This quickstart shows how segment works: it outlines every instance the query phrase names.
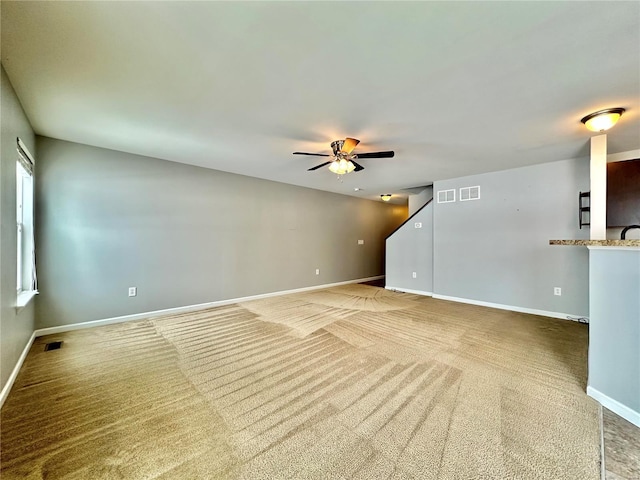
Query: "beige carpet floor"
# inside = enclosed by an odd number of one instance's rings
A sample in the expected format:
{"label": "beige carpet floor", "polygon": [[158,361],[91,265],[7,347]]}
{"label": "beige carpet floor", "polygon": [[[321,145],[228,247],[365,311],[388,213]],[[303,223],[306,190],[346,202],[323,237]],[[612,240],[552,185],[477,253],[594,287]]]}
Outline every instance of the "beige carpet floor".
{"label": "beige carpet floor", "polygon": [[[265,299],[190,313],[77,331],[37,338],[1,413],[1,479],[13,479],[556,479],[597,480],[600,476],[598,405],[584,394],[588,327],[577,323],[431,299],[363,285],[350,285],[330,289]],[[44,352],[46,341],[64,340],[62,349]]]}

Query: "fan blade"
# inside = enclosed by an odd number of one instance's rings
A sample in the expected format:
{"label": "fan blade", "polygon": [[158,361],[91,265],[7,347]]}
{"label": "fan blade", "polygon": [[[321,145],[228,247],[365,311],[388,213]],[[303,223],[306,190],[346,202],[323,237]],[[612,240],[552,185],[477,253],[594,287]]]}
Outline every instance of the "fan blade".
{"label": "fan blade", "polygon": [[394,151],[384,151],[382,152],[360,153],[356,154],[357,158],[361,159],[366,158],[390,158],[394,157]]}
{"label": "fan blade", "polygon": [[359,140],[352,138],[347,137],[344,141],[341,151],[345,153],[350,154],[353,150],[360,142]]}
{"label": "fan blade", "polygon": [[354,171],[354,172],[358,172],[359,171],[364,170],[364,167],[359,164],[356,162],[352,160],[351,161],[355,166],[356,167]]}
{"label": "fan blade", "polygon": [[307,170],[309,171],[313,171],[320,168],[330,164],[331,163],[333,163],[330,161],[331,162],[326,162],[322,164],[316,166],[309,169]]}
{"label": "fan blade", "polygon": [[327,154],[308,153],[304,152],[293,152],[294,155],[300,155],[315,156],[319,156],[328,157],[332,155]]}

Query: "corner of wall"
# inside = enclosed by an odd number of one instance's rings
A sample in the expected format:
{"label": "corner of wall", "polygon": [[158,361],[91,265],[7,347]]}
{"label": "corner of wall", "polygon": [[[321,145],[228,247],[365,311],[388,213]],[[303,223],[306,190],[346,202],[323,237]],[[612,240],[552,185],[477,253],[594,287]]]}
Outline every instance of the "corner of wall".
{"label": "corner of wall", "polygon": [[[34,310],[32,305],[23,308],[19,313],[16,309],[16,275],[17,251],[15,230],[3,228],[1,232],[0,255],[2,281],[0,283],[0,384],[4,395],[10,388],[22,358],[29,346],[34,329]],[[2,196],[0,200],[1,225],[16,225],[16,187],[15,182],[17,153],[16,138],[20,138],[31,151],[35,153],[34,134],[4,67],[0,65],[0,92],[2,119],[0,126],[0,163],[0,177]]]}

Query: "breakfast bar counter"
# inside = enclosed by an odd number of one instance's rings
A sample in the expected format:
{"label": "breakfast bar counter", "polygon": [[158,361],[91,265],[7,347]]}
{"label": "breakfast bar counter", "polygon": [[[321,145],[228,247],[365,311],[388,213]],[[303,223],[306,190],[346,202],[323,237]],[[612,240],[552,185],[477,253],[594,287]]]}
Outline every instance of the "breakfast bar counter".
{"label": "breakfast bar counter", "polygon": [[549,245],[581,246],[618,247],[640,247],[640,239],[628,239],[624,240],[549,240]]}
{"label": "breakfast bar counter", "polygon": [[589,250],[589,326],[588,379],[587,394],[597,400],[604,406],[636,425],[640,427],[640,240],[636,239],[626,240],[550,240],[550,245],[586,246]]}

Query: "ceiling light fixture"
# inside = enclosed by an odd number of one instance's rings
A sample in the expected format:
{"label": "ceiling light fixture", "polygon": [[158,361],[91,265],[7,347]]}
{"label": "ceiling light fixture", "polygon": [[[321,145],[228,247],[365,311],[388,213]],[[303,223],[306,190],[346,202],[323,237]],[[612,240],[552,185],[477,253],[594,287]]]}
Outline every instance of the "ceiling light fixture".
{"label": "ceiling light fixture", "polygon": [[391,200],[392,194],[383,194],[381,195],[380,196],[382,200],[382,201],[387,202]]}
{"label": "ceiling light fixture", "polygon": [[354,164],[349,160],[343,158],[334,160],[330,165],[329,170],[337,175],[341,175],[352,172],[356,168]]}
{"label": "ceiling light fixture", "polygon": [[616,124],[625,110],[624,108],[611,108],[609,109],[601,110],[590,114],[581,119],[581,121],[590,131],[602,132],[608,130]]}

